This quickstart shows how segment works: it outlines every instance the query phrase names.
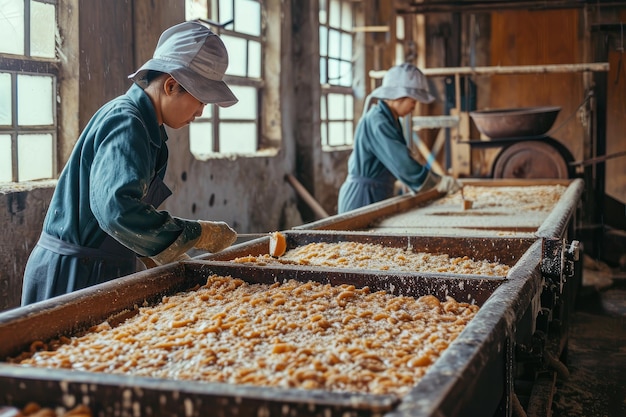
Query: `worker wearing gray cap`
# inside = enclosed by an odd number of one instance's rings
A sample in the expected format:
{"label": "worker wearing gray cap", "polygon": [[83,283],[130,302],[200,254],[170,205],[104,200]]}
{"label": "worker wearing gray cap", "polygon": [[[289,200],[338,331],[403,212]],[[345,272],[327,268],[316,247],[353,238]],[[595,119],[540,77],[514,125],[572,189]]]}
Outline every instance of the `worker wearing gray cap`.
{"label": "worker wearing gray cap", "polygon": [[60,176],[45,219],[41,236],[30,256],[25,270],[21,305],[28,304],[70,292],[135,272],[137,256],[152,267],[187,258],[186,252],[193,247],[214,253],[229,246],[236,240],[236,232],[223,222],[189,220],[176,217],[156,208],[172,193],[163,182],[168,159],[167,136],[164,125],[175,129],[185,126],[202,114],[205,105],[211,103],[226,107],[237,103],[237,99],[222,79],[228,65],[228,54],[222,40],[200,21],[189,21],[169,28],[161,35],[152,58],[130,77],[135,82],[125,94],[112,100],[97,111],[81,134]]}
{"label": "worker wearing gray cap", "polygon": [[[348,176],[340,188],[338,200],[338,212],[341,213],[377,202],[394,196],[394,181],[399,180],[413,191],[421,191],[436,187],[441,192],[455,192],[461,187],[453,177],[437,175],[411,157],[399,119],[412,113],[417,101],[425,103],[433,102],[434,98],[429,92],[426,78],[422,72],[412,64],[405,63],[394,67],[385,73],[381,86],[377,88],[368,96],[364,109],[364,114],[357,126],[352,152],[348,161]],[[371,98],[379,99],[378,104],[368,109]]]}

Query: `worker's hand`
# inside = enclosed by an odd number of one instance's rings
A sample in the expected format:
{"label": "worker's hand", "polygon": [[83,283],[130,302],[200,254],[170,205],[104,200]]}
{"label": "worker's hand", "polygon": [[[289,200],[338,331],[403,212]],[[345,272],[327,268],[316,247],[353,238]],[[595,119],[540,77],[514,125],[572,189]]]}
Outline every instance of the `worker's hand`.
{"label": "worker's hand", "polygon": [[442,193],[452,194],[460,190],[462,186],[456,179],[450,176],[443,175],[437,186],[437,190]]}
{"label": "worker's hand", "polygon": [[201,235],[194,244],[194,247],[203,250],[213,253],[218,252],[228,247],[234,243],[237,237],[237,233],[225,222],[201,221],[199,221],[202,229]]}

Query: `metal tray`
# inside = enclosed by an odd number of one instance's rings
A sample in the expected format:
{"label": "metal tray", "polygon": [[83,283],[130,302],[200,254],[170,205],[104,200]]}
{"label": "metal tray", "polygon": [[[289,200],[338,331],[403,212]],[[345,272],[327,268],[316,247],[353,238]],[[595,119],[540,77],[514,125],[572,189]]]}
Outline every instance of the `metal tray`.
{"label": "metal tray", "polygon": [[[452,257],[460,257],[467,256],[475,260],[487,260],[491,262],[499,262],[509,266],[515,264],[536,239],[528,237],[472,237],[422,236],[383,233],[377,230],[369,231],[312,230],[289,230],[281,232],[286,238],[287,250],[292,249],[312,243],[324,242],[328,243],[351,242],[378,244],[386,247],[410,249],[414,252],[424,252],[436,254],[446,254]],[[269,254],[270,235],[250,241],[245,244],[236,245],[218,253],[201,256],[196,258],[217,261],[226,261],[241,257]],[[324,268],[311,265],[306,265],[299,268]],[[419,272],[420,275],[438,274]]]}
{"label": "metal tray", "polygon": [[466,179],[462,184],[486,187],[516,187],[562,185],[567,187],[559,200],[550,212],[524,213],[523,217],[516,213],[494,210],[462,210],[461,203],[454,207],[441,206],[437,204],[442,195],[434,189],[413,195],[398,196],[351,211],[295,227],[296,230],[335,230],[370,231],[382,234],[400,234],[417,236],[436,235],[453,238],[468,237],[472,236],[493,238],[504,237],[550,238],[563,237],[576,215],[584,187],[584,182],[580,179],[569,180],[547,179],[526,179],[486,180]]}
{"label": "metal tray", "polygon": [[[433,294],[441,298],[449,293],[460,301],[469,299],[482,306],[480,312],[412,390],[400,400],[390,396],[338,393],[316,390],[282,389],[228,384],[162,380],[139,377],[52,369],[30,368],[0,362],[0,403],[21,406],[30,401],[37,401],[42,405],[69,408],[79,403],[88,404],[97,416],[202,416],[207,415],[240,416],[258,415],[271,416],[422,416],[493,415],[495,410],[503,408],[512,377],[507,363],[516,328],[533,327],[522,323],[535,314],[526,312],[538,295],[542,284],[540,271],[541,243],[520,239],[491,241],[483,238],[464,243],[437,239],[410,239],[414,248],[455,248],[490,254],[513,264],[506,279],[436,274],[388,273],[324,268],[272,267],[257,267],[216,259],[198,259],[156,268],[49,300],[0,314],[0,358],[14,356],[27,349],[33,341],[53,339],[61,335],[74,335],[109,318],[123,319],[140,305],[157,303],[162,297],[203,284],[209,274],[231,275],[249,282],[273,282],[287,279],[312,280],[333,284],[346,283],[415,296]],[[312,239],[352,237],[357,235],[286,232],[289,246]],[[266,250],[268,239],[263,238],[230,248],[229,254]],[[408,245],[407,237],[386,237],[357,234],[363,239],[386,239],[389,244]]]}

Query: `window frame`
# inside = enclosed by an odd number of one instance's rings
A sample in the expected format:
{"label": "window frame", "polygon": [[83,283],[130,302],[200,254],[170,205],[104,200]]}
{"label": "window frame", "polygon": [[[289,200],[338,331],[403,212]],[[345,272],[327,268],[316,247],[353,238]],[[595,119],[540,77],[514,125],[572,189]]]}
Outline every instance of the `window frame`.
{"label": "window frame", "polygon": [[[355,49],[356,37],[353,29],[356,22],[356,8],[353,1],[349,0],[327,0],[324,2],[320,2],[320,8],[325,7],[324,13],[326,17],[324,22],[319,21],[319,31],[324,26],[326,33],[326,55],[322,55],[321,48],[321,44],[319,57],[320,61],[320,73],[325,75],[325,82],[320,80],[321,87],[320,96],[320,138],[322,149],[326,151],[330,151],[339,150],[343,148],[351,148],[353,141],[349,138],[345,138],[341,144],[329,144],[329,138],[331,129],[329,124],[339,122],[344,123],[344,129],[346,129],[345,124],[350,124],[353,137],[356,127],[356,99],[354,91],[355,66],[355,62],[353,58]],[[352,97],[352,119],[343,118],[339,119],[330,119],[328,112],[329,94],[343,95]],[[339,32],[341,40],[345,34],[352,38],[351,47],[351,56],[349,61],[341,57],[330,57],[329,54],[331,38],[330,34],[331,30]],[[331,58],[333,61],[346,62],[350,65],[351,71],[350,79],[351,85],[349,86],[331,83],[329,77],[329,69]],[[331,20],[330,11],[332,2],[338,2],[340,13],[344,12],[343,4],[347,4],[351,9],[351,25],[350,29],[342,28],[340,23],[344,20],[342,15],[339,16],[340,27],[330,25]],[[322,69],[322,61],[326,66]]]}
{"label": "window frame", "polygon": [[[265,72],[267,43],[265,30],[266,8],[265,2],[261,0],[255,0],[260,6],[260,32],[258,36],[234,30],[236,17],[235,0],[231,0],[233,18],[223,22],[219,22],[219,3],[206,0],[207,17],[192,17],[209,25],[218,36],[226,36],[239,39],[243,39],[246,43],[246,51],[248,52],[250,41],[259,43],[261,49],[260,58],[260,78],[250,77],[249,53],[245,56],[246,62],[245,66],[246,76],[231,75],[227,73],[222,80],[231,87],[250,87],[256,89],[256,115],[253,119],[233,118],[223,118],[220,114],[220,106],[216,104],[206,104],[211,107],[210,116],[206,117],[198,117],[193,123],[211,123],[211,149],[209,154],[193,155],[198,159],[205,159],[202,157],[226,157],[233,154],[222,152],[220,148],[220,127],[224,124],[236,124],[240,123],[253,124],[256,135],[254,146],[255,150],[253,154],[261,153],[266,148],[272,147],[270,143],[265,143],[263,139],[263,115],[262,108],[265,85]],[[218,21],[211,20],[217,14]],[[243,152],[235,155],[251,155]]]}
{"label": "window frame", "polygon": [[[251,35],[233,31],[220,26],[215,28],[215,32],[220,36],[225,35],[233,37],[245,39],[246,43],[246,49],[248,49],[250,40],[258,42],[261,47],[261,59],[260,66],[261,78],[244,77],[226,74],[223,79],[226,84],[231,86],[251,87],[257,89],[257,96],[256,117],[254,120],[256,135],[256,152],[258,152],[263,148],[262,137],[262,116],[263,90],[265,86],[264,78],[265,72],[265,59],[264,48],[266,48],[266,43],[263,34],[263,27],[261,27],[261,35],[257,37]],[[220,116],[220,106],[214,104],[210,104],[213,108],[212,114],[213,126],[213,151],[217,154],[221,154],[219,147],[219,125],[222,120]],[[227,123],[236,123],[241,122],[250,123],[251,119],[241,119],[229,118]],[[246,72],[249,72],[249,65],[246,63]],[[261,8],[264,7],[263,2],[259,1]],[[261,19],[263,19],[263,10],[261,13]],[[246,60],[250,56],[246,54]]]}
{"label": "window frame", "polygon": [[[0,125],[0,134],[8,134],[11,138],[11,178],[10,183],[26,182],[19,179],[19,171],[18,136],[30,134],[48,134],[52,135],[51,177],[39,179],[46,180],[58,178],[57,160],[58,134],[58,120],[59,106],[57,100],[59,92],[59,63],[58,58],[51,58],[32,56],[30,43],[31,38],[30,34],[32,25],[31,18],[31,2],[55,5],[55,27],[59,26],[58,0],[24,0],[24,53],[19,55],[10,53],[0,52],[0,72],[11,74],[11,125]],[[18,122],[17,75],[51,76],[52,80],[52,121],[52,125],[36,125],[20,126]]]}

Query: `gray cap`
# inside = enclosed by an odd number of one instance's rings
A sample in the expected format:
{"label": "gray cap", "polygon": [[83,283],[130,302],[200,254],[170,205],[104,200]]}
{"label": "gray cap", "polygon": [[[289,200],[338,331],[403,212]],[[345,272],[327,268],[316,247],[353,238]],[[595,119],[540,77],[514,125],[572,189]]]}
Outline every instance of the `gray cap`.
{"label": "gray cap", "polygon": [[430,103],[436,99],[429,91],[428,86],[428,82],[425,76],[418,68],[411,64],[407,63],[402,64],[391,68],[384,74],[382,85],[374,90],[370,95],[373,98],[394,100],[405,97],[409,97],[424,103]]}
{"label": "gray cap", "polygon": [[238,100],[223,80],[224,75],[228,65],[228,53],[222,40],[204,24],[198,21],[188,21],[174,26],[164,31],[159,40],[152,59],[148,61],[138,70],[129,76],[133,81],[141,85],[148,70],[153,70],[169,74],[193,96],[201,102],[206,104],[211,103],[217,104],[222,107],[228,107],[238,102]]}

